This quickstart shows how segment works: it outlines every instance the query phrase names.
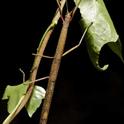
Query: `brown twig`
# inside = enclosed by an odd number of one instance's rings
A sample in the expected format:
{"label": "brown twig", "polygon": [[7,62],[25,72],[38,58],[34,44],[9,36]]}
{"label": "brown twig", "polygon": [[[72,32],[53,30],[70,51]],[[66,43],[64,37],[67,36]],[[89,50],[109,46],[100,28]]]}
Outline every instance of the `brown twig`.
{"label": "brown twig", "polygon": [[[60,65],[63,54],[65,44],[68,31],[68,28],[71,21],[77,9],[77,6],[76,6],[73,11],[69,12],[68,11],[63,22],[63,24],[59,39],[55,54],[53,60],[51,67],[51,69],[49,77],[48,84],[46,92],[46,94],[42,109],[41,115],[40,122],[39,124],[47,124],[48,117],[51,104],[54,91],[56,81]],[[77,48],[81,43],[83,41],[80,41],[79,45],[78,45],[69,51],[70,52]]]}
{"label": "brown twig", "polygon": [[44,102],[42,109],[40,121],[40,124],[47,124],[48,116],[50,108],[51,103],[54,90],[55,84],[57,77],[59,68],[61,61],[61,60],[63,53],[66,40],[68,29],[71,19],[71,13],[67,13],[66,17],[65,15],[65,20],[64,20],[62,29],[60,35],[58,43],[54,57],[52,64],[49,78],[48,82],[47,91],[46,89],[46,94]]}

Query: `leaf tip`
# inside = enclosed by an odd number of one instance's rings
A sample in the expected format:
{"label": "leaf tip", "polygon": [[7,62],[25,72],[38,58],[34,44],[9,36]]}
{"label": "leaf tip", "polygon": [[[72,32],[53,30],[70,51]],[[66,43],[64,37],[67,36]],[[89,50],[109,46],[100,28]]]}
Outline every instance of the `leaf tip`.
{"label": "leaf tip", "polygon": [[100,64],[96,65],[96,67],[99,71],[103,71],[108,70],[106,69],[110,66],[108,64],[103,66],[104,67],[100,67],[99,65]]}
{"label": "leaf tip", "polygon": [[42,101],[45,97],[46,92],[45,89],[39,86],[35,86],[32,94],[30,100],[29,99],[27,106],[26,104],[26,109],[28,113],[29,117],[32,117],[35,112],[40,106],[40,105],[42,102]]}

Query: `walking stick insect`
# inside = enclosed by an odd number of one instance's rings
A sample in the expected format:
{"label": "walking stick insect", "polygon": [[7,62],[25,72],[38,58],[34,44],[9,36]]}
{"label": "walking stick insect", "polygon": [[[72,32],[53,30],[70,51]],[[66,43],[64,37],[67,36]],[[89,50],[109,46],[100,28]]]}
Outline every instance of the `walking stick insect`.
{"label": "walking stick insect", "polygon": [[[67,55],[69,53],[80,46],[81,43],[89,27],[89,26],[85,29],[84,33],[79,43],[79,44],[67,51],[68,52],[62,53],[64,52],[64,48],[66,41],[69,25],[72,19],[77,8],[76,6],[73,11],[69,12],[67,10],[67,15],[66,13],[64,21],[62,16],[62,18],[63,24],[59,38],[58,43],[55,54],[53,58],[53,62],[52,63],[49,77],[48,82],[47,91],[46,89],[46,94],[42,109],[40,121],[40,124],[46,124],[48,119],[48,116],[49,112],[52,99],[53,94],[56,81],[58,73],[58,72],[60,65],[62,57],[63,56]],[[47,57],[50,58],[52,57]]]}
{"label": "walking stick insect", "polygon": [[[32,92],[34,88],[35,82],[43,80],[49,78],[47,91],[46,93],[46,97],[44,101],[41,117],[40,122],[40,124],[46,124],[49,112],[51,102],[54,90],[56,80],[59,68],[61,62],[61,58],[80,46],[85,35],[87,31],[90,26],[89,26],[86,28],[78,45],[75,46],[69,50],[64,53],[63,53],[66,40],[68,29],[70,23],[74,15],[77,8],[77,5],[70,13],[67,9],[67,13],[64,20],[62,13],[62,9],[66,0],[64,1],[65,0],[61,1],[62,2],[57,1],[59,10],[56,13],[55,18],[53,18],[53,21],[47,29],[41,40],[41,41],[37,50],[37,53],[33,55],[35,55],[35,57],[34,62],[32,68],[30,72],[30,76],[28,80],[30,82],[26,92],[23,95],[19,101],[17,105],[13,111],[5,120],[3,123],[4,124],[9,124],[17,115],[27,103],[29,100],[31,96]],[[43,78],[37,79],[36,78],[38,68],[42,57],[44,57],[43,54],[45,48],[47,44],[49,37],[50,39],[50,35],[51,35],[55,25],[56,25],[56,20],[57,22],[59,18],[59,14],[60,12],[60,16],[63,22],[63,24],[59,39],[58,44],[55,55],[54,57],[48,57],[46,56],[46,58],[53,58],[52,66],[51,67],[50,76],[47,76]],[[23,84],[26,84],[24,78],[25,80],[25,75],[23,71],[21,69],[20,71],[22,72],[23,76]]]}

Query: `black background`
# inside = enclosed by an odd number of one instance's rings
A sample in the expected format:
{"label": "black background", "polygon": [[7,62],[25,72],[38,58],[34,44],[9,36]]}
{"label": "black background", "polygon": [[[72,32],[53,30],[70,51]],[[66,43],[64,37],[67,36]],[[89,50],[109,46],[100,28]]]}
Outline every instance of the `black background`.
{"label": "black background", "polygon": [[[124,113],[124,75],[123,77],[124,70],[124,66],[118,57],[108,49],[106,45],[102,51],[102,63],[110,63],[108,70],[104,72],[100,72],[95,69],[92,65],[89,59],[85,44],[85,43],[79,47],[79,48],[63,58],[62,61],[56,86],[52,105],[48,122],[48,124],[79,124],[100,123],[123,123]],[[3,1],[0,4],[0,53],[1,57],[0,62],[0,99],[7,84],[12,85],[21,83],[22,79],[22,75],[19,71],[19,68],[23,69],[26,75],[26,79],[28,78],[30,69],[33,62],[33,58],[32,53],[35,53],[40,39],[43,33],[47,27],[50,23],[56,9],[57,5],[55,0],[43,0],[27,1]],[[124,40],[123,29],[124,25],[122,1],[120,0],[118,2],[113,0],[104,0],[121,40],[123,47],[124,45]],[[81,30],[77,21],[80,16],[77,11],[77,14],[72,22],[70,26],[69,31],[66,47],[65,48],[66,50],[77,44],[82,34]],[[23,123],[38,124],[40,116],[41,106],[32,117],[33,118],[29,118],[24,108],[17,117],[11,124],[21,124]],[[45,52],[45,54],[52,56],[54,52],[56,43],[59,35],[59,29],[61,28],[60,21],[59,25],[56,29]],[[51,60],[43,59],[39,71],[38,77],[42,77],[48,75],[50,67]],[[1,124],[7,115],[6,101],[0,101],[0,124]],[[46,87],[47,81],[43,81],[42,86]],[[70,0],[70,8],[74,7],[73,4]]]}

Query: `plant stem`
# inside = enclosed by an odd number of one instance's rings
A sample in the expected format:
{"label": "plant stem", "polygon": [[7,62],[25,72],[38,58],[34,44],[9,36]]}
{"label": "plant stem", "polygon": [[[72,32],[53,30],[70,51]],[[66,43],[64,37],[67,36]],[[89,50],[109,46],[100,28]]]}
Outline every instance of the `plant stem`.
{"label": "plant stem", "polygon": [[67,13],[66,17],[65,15],[65,20],[64,20],[62,28],[59,39],[58,43],[54,57],[52,64],[50,73],[49,77],[48,84],[46,92],[46,94],[44,102],[42,109],[40,121],[40,124],[47,124],[48,116],[50,108],[51,103],[54,90],[55,84],[57,77],[59,69],[59,68],[61,61],[62,55],[63,53],[66,40],[68,29],[71,19],[71,13]]}
{"label": "plant stem", "polygon": [[[40,64],[41,59],[43,55],[43,53],[45,49],[49,39],[51,35],[56,24],[57,24],[60,17],[61,16],[59,11],[57,11],[53,19],[51,24],[50,25],[47,29],[43,36],[43,38],[41,40],[38,48],[37,51],[34,61],[31,71],[29,80],[30,79],[31,81],[35,81],[36,79],[37,72]],[[61,3],[61,10],[62,10],[66,1],[67,0],[62,0]]]}
{"label": "plant stem", "polygon": [[[14,113],[11,114],[10,112],[10,114],[7,118],[3,123],[4,124],[10,124],[10,123],[17,115],[27,103],[30,98],[31,94],[32,94],[36,78],[38,68],[40,63],[41,57],[39,56],[35,56],[33,67],[35,67],[31,72],[29,80],[33,83],[30,83],[28,89],[26,93],[21,100],[18,105],[17,104],[15,111],[14,109]],[[48,31],[43,41],[43,43],[37,53],[42,55],[42,53],[43,53],[49,38],[53,30],[54,29],[52,29]],[[9,116],[9,120],[8,118]]]}
{"label": "plant stem", "polygon": [[[38,69],[43,55],[43,53],[45,49],[49,39],[53,31],[56,24],[57,24],[60,17],[61,16],[59,11],[57,10],[55,15],[51,23],[48,27],[43,36],[39,44],[39,46],[37,50],[36,57],[35,55],[34,62],[32,68],[30,72],[30,76],[29,79],[32,83],[30,84],[26,93],[21,99],[19,102],[19,103],[16,107],[14,111],[16,112],[12,113],[12,116],[7,116],[9,117],[9,122],[7,118],[6,124],[10,124],[11,122],[17,115],[27,103],[30,98],[31,95],[33,90],[37,74]],[[61,11],[62,11],[65,4],[66,0],[61,0]],[[9,114],[11,115],[11,113]]]}

